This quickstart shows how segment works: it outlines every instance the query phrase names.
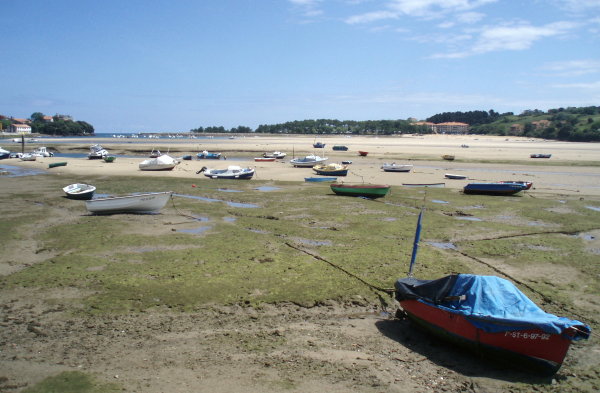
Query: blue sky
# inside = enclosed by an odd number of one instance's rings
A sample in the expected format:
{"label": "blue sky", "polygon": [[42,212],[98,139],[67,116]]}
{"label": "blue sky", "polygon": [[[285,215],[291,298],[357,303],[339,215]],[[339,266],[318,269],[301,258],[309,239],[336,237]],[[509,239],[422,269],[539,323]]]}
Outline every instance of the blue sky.
{"label": "blue sky", "polygon": [[27,118],[34,112],[67,114],[92,124],[99,133],[186,131],[201,126],[248,127],[297,120],[325,118],[359,120],[425,118],[441,112],[479,110],[520,113],[528,108],[544,110],[561,107],[600,105],[600,0],[180,0],[0,0],[4,22],[0,35],[3,58],[0,64],[0,114]]}

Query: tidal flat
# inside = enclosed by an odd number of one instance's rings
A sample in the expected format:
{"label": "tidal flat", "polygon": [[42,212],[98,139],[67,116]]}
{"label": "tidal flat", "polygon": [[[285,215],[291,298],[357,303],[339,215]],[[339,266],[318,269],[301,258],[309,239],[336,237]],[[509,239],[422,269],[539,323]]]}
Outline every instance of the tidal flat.
{"label": "tidal flat", "polygon": [[[394,318],[397,303],[379,288],[392,289],[396,279],[407,275],[418,212],[425,208],[421,243],[414,275],[427,279],[454,273],[497,275],[512,281],[545,311],[585,322],[596,332],[600,326],[600,211],[600,197],[526,192],[512,197],[465,195],[455,189],[419,188],[395,186],[385,198],[374,200],[333,195],[327,184],[256,180],[247,181],[131,176],[43,175],[0,178],[1,237],[0,278],[2,313],[0,391],[46,392],[56,385],[85,382],[80,391],[229,391],[233,392],[328,391],[374,392],[435,391],[596,391],[600,389],[600,345],[597,337],[573,344],[560,372],[549,379],[481,360],[427,336],[406,321]],[[121,195],[138,192],[172,191],[176,194],[159,214],[89,215],[84,202],[66,199],[61,189],[69,183],[84,182],[96,185],[98,194]]]}

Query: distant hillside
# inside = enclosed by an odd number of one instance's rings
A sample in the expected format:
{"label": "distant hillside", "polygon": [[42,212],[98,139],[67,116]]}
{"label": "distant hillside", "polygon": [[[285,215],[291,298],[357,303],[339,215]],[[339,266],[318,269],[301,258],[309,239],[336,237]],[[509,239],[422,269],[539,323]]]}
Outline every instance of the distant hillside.
{"label": "distant hillside", "polygon": [[444,113],[432,116],[426,120],[433,122],[448,121],[458,121],[467,123],[471,125],[470,133],[477,134],[506,135],[521,136],[570,141],[600,141],[600,107],[591,106],[589,107],[575,107],[552,109],[545,112],[538,110],[528,110],[518,115],[511,113],[500,114],[492,110],[488,112],[481,111]]}
{"label": "distant hillside", "polygon": [[[427,122],[434,123],[457,122],[469,124],[470,128],[469,133],[476,134],[505,135],[521,136],[570,141],[600,141],[600,107],[592,106],[578,108],[574,107],[553,109],[546,112],[539,110],[527,110],[517,116],[513,112],[499,113],[492,110],[488,111],[450,112],[437,114],[427,118]],[[303,134],[315,135],[332,134],[361,135],[390,135],[419,133],[423,134],[432,133],[432,128],[425,124],[407,120],[371,120],[363,121],[327,119],[293,121],[277,124],[259,125],[256,130],[243,126],[236,127],[228,130],[223,127],[199,127],[190,131],[194,133],[244,133]]]}

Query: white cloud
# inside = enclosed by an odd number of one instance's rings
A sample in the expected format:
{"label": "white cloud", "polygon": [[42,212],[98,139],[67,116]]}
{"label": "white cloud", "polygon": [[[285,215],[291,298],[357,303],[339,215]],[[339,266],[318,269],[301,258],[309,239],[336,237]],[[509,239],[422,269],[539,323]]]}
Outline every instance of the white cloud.
{"label": "white cloud", "polygon": [[600,91],[600,81],[594,81],[596,82],[580,83],[556,84],[552,85],[551,87],[558,88],[577,89],[596,90]]}
{"label": "white cloud", "polygon": [[530,48],[534,42],[547,37],[561,36],[576,26],[570,22],[557,22],[539,27],[528,25],[508,26],[495,26],[486,28],[482,31],[477,43],[476,42],[472,50],[475,53],[483,53],[501,50],[522,50]]}
{"label": "white cloud", "polygon": [[572,60],[570,61],[565,61],[549,63],[543,66],[542,69],[552,72],[553,76],[570,77],[596,73],[600,73],[600,60]]}
{"label": "white cloud", "polygon": [[450,14],[457,14],[456,18],[459,22],[466,23],[473,23],[482,19],[484,14],[469,11],[490,3],[496,2],[498,0],[390,0],[385,4],[385,9],[352,16],[344,20],[349,24],[354,24],[369,23],[385,19],[397,19],[403,16],[415,17],[423,19],[431,19],[440,18]]}
{"label": "white cloud", "polygon": [[498,0],[393,0],[388,4],[389,8],[406,15],[426,18],[451,13],[468,11],[496,1]]}
{"label": "white cloud", "polygon": [[351,24],[361,24],[368,23],[381,20],[392,19],[396,19],[400,16],[396,13],[388,11],[374,11],[376,12],[371,12],[359,15],[352,16],[346,19],[346,23]]}
{"label": "white cloud", "polygon": [[578,12],[590,10],[597,8],[600,8],[600,1],[596,0],[557,0],[553,2],[557,4],[557,6],[570,11]]}

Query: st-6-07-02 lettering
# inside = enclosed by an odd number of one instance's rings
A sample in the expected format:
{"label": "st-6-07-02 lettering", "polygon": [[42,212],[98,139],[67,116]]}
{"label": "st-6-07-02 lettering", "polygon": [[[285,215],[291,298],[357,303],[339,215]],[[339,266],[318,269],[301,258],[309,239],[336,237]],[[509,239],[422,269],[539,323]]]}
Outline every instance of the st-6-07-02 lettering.
{"label": "st-6-07-02 lettering", "polygon": [[550,338],[550,334],[540,333],[533,333],[514,331],[507,331],[506,333],[505,331],[505,336],[509,336],[513,338],[519,338],[535,340],[549,340]]}

